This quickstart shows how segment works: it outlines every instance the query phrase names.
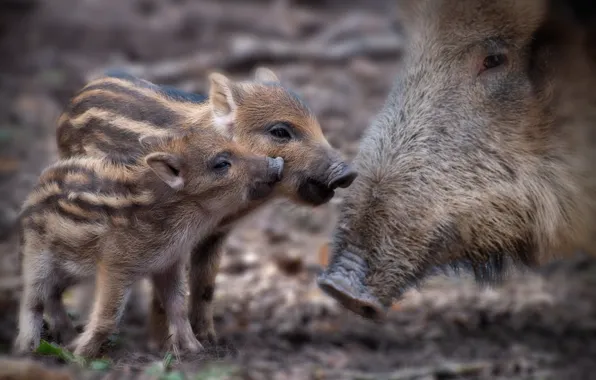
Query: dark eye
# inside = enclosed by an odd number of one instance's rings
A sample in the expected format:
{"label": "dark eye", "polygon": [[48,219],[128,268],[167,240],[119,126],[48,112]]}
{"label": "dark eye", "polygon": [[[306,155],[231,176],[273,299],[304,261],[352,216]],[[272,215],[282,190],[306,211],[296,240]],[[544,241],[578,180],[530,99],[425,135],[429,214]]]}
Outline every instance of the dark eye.
{"label": "dark eye", "polygon": [[284,123],[279,123],[272,126],[269,130],[269,134],[279,140],[281,140],[288,141],[292,139],[292,135],[290,131],[291,127],[288,125]]}
{"label": "dark eye", "polygon": [[220,156],[213,160],[212,165],[212,169],[217,172],[223,173],[227,171],[231,166],[231,162],[229,158]]}
{"label": "dark eye", "polygon": [[507,56],[504,54],[494,54],[496,55],[491,55],[486,57],[483,62],[482,69],[481,67],[480,73],[484,72],[484,71],[496,68],[503,65],[507,62]]}

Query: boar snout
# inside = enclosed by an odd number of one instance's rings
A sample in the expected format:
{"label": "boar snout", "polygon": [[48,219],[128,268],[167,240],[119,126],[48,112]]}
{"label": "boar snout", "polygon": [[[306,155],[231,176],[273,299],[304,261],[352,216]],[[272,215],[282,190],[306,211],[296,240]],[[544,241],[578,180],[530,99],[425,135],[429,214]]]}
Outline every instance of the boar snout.
{"label": "boar snout", "polygon": [[342,162],[331,166],[329,173],[329,180],[328,185],[329,189],[334,190],[338,188],[346,188],[350,186],[356,178],[358,174],[352,167]]}
{"label": "boar snout", "polygon": [[348,251],[343,251],[333,259],[330,265],[317,279],[317,284],[322,291],[339,302],[342,306],[367,319],[375,321],[381,321],[386,318],[387,310],[381,303],[369,290],[364,283],[368,269],[367,265],[364,259]]}

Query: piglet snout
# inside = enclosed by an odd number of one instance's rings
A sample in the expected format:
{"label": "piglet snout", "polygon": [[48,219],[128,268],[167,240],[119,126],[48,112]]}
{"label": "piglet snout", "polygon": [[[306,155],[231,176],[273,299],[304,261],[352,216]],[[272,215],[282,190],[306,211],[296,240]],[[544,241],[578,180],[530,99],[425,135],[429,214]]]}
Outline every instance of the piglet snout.
{"label": "piglet snout", "polygon": [[328,177],[330,178],[328,184],[329,189],[334,190],[338,188],[346,188],[350,186],[356,178],[358,174],[352,167],[344,163],[342,163],[333,167],[331,171],[331,175]]}
{"label": "piglet snout", "polygon": [[279,182],[283,178],[284,160],[280,157],[272,158],[267,156],[268,164],[268,179],[272,182]]}

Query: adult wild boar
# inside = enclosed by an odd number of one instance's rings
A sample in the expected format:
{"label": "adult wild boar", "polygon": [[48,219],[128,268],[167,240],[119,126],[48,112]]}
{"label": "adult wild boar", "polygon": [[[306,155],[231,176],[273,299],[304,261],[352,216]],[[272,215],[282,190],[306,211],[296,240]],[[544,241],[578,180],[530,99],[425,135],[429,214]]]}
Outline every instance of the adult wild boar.
{"label": "adult wild boar", "polygon": [[383,318],[391,302],[421,280],[432,267],[467,261],[477,266],[502,262],[506,258],[524,266],[535,267],[555,257],[563,257],[579,250],[596,254],[596,62],[594,54],[594,29],[586,11],[594,12],[595,4],[579,1],[517,0],[407,0],[401,2],[400,13],[406,40],[403,66],[383,109],[363,137],[355,163],[359,176],[348,190],[333,237],[332,260],[318,280],[319,286],[347,308],[369,319]]}

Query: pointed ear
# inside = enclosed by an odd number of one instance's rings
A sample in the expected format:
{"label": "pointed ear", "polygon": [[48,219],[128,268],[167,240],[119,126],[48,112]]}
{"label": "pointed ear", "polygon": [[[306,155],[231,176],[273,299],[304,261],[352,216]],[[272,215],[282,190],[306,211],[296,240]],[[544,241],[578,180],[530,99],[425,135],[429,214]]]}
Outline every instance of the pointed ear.
{"label": "pointed ear", "polygon": [[153,134],[142,135],[138,140],[141,145],[146,148],[153,149],[157,149],[161,145],[165,143],[169,143],[173,140],[177,138],[182,138],[186,135],[184,132],[169,132],[165,134],[161,134],[157,135]]}
{"label": "pointed ear", "polygon": [[145,161],[157,176],[172,188],[176,190],[181,190],[184,186],[184,179],[181,172],[181,160],[179,156],[173,154],[160,152],[150,154],[145,157]]}
{"label": "pointed ear", "polygon": [[165,141],[165,138],[161,136],[155,135],[142,135],[138,140],[141,145],[146,148],[152,148],[157,146]]}
{"label": "pointed ear", "polygon": [[266,82],[279,83],[280,81],[276,74],[271,70],[267,68],[263,67],[258,67],[255,71],[254,76],[254,80],[257,82],[262,82],[260,83]]}
{"label": "pointed ear", "polygon": [[231,134],[237,105],[233,95],[234,83],[228,78],[222,74],[218,73],[213,73],[209,75],[210,86],[209,97],[213,114],[215,127],[221,132],[227,134]]}

